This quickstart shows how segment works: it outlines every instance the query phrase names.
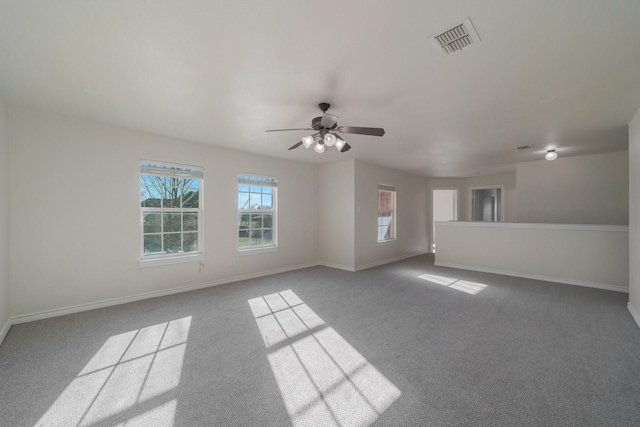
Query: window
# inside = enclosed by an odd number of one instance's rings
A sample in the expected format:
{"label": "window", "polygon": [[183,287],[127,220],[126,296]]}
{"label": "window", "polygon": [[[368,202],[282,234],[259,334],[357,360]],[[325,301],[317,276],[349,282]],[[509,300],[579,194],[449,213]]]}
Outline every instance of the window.
{"label": "window", "polygon": [[159,264],[163,264],[170,260],[174,262],[188,261],[202,258],[202,203],[201,199],[203,180],[202,168],[190,166],[143,162],[140,167],[140,192],[142,235],[142,262],[155,261]]}
{"label": "window", "polygon": [[396,236],[395,231],[395,200],[396,190],[394,186],[379,184],[378,187],[378,242],[381,242],[395,240]]}
{"label": "window", "polygon": [[277,180],[273,178],[245,175],[238,175],[238,206],[239,250],[277,247],[276,224],[276,204]]}

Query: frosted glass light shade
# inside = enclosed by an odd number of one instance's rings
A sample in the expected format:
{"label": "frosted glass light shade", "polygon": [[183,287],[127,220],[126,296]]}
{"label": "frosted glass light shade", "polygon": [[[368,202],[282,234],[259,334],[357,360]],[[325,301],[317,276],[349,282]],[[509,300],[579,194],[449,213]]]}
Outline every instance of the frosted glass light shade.
{"label": "frosted glass light shade", "polygon": [[307,148],[308,148],[313,144],[314,140],[313,136],[306,136],[301,138],[302,142],[306,149]]}
{"label": "frosted glass light shade", "polygon": [[325,152],[326,148],[325,145],[319,142],[315,145],[314,150],[315,151],[320,154]]}
{"label": "frosted glass light shade", "polygon": [[336,138],[336,140],[335,144],[336,148],[340,151],[344,146],[346,142],[343,140],[339,138]]}
{"label": "frosted glass light shade", "polygon": [[546,153],[545,158],[550,161],[551,161],[555,160],[558,156],[555,150],[550,150]]}
{"label": "frosted glass light shade", "polygon": [[328,146],[330,147],[336,144],[336,140],[337,140],[336,136],[330,133],[327,133],[324,138],[324,143]]}

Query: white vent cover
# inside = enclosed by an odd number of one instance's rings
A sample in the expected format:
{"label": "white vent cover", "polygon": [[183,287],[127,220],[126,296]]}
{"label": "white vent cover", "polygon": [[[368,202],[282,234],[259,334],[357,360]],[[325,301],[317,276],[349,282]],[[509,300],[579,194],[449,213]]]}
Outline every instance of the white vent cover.
{"label": "white vent cover", "polygon": [[480,41],[480,39],[468,17],[461,22],[443,31],[430,36],[433,44],[438,48],[443,50],[446,55],[464,49],[472,44]]}

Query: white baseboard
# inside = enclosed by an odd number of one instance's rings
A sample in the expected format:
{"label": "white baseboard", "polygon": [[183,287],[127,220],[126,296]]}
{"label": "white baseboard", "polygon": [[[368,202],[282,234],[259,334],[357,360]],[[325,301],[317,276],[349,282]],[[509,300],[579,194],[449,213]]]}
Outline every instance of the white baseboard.
{"label": "white baseboard", "polygon": [[154,298],[231,283],[277,274],[321,265],[324,266],[353,272],[380,265],[419,255],[426,252],[415,253],[380,261],[355,268],[350,266],[320,262],[314,262],[256,273],[216,280],[209,282],[150,292],[129,296],[116,298],[61,308],[11,317],[0,332],[0,343],[12,325],[24,323],[92,310]]}
{"label": "white baseboard", "polygon": [[12,319],[10,317],[0,331],[0,345],[1,345],[8,332],[11,327],[12,323]]}
{"label": "white baseboard", "polygon": [[629,301],[627,307],[633,318],[638,326],[639,328],[640,326],[640,315],[631,304]]}
{"label": "white baseboard", "polygon": [[329,263],[325,262],[319,262],[318,265],[324,266],[326,267],[338,269],[347,271],[351,272],[355,272],[356,271],[354,267],[340,264]]}
{"label": "white baseboard", "polygon": [[7,324],[12,325],[50,318],[70,314],[102,308],[143,300],[158,297],[166,296],[184,292],[206,288],[235,282],[257,278],[281,273],[317,266],[318,262],[313,262],[294,266],[271,270],[264,272],[250,274],[217,280],[209,282],[151,292],[124,297],[110,299],[97,302],[84,304],[12,317]]}
{"label": "white baseboard", "polygon": [[618,285],[608,284],[578,280],[563,278],[545,276],[534,274],[525,273],[489,268],[457,264],[444,262],[440,262],[436,260],[434,265],[438,266],[469,270],[488,273],[519,277],[543,281],[566,284],[594,288],[608,290],[612,291],[628,293],[629,291],[628,287]]}
{"label": "white baseboard", "polygon": [[356,266],[353,271],[359,271],[398,261],[416,256],[421,255],[428,253],[426,250],[422,251],[403,255],[374,262],[362,265]]}

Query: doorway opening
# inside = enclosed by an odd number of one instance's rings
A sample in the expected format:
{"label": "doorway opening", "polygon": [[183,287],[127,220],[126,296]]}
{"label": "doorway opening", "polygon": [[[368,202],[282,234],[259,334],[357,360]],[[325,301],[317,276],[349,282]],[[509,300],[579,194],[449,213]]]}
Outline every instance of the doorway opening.
{"label": "doorway opening", "polygon": [[436,240],[435,221],[458,221],[459,192],[458,188],[438,188],[432,190],[432,222],[431,245],[431,250],[434,254],[436,250]]}
{"label": "doorway opening", "polygon": [[469,211],[471,221],[493,222],[504,221],[504,199],[505,185],[495,185],[493,186],[470,187],[469,200]]}

